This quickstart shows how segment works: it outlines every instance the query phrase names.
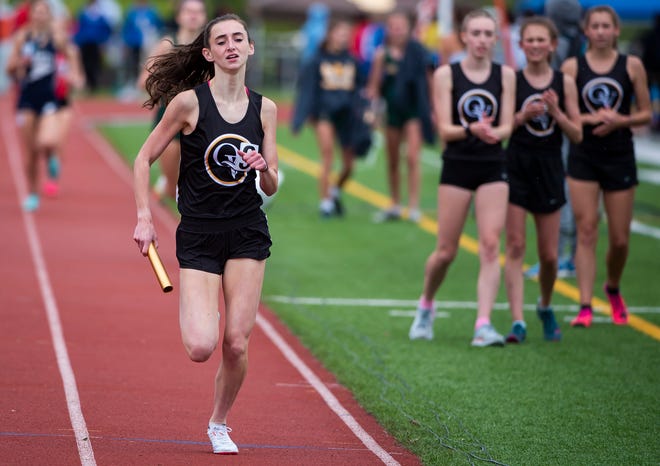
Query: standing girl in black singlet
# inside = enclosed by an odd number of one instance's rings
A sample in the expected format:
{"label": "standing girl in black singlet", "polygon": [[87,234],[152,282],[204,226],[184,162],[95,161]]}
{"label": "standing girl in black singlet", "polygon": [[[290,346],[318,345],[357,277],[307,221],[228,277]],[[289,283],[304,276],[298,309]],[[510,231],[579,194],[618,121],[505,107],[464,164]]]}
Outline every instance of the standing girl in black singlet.
{"label": "standing girl in black singlet", "polygon": [[[580,312],[570,325],[589,327],[592,321],[591,303],[596,272],[596,245],[598,237],[599,201],[601,193],[606,215],[609,242],[606,260],[607,275],[604,288],[611,306],[612,319],[615,324],[624,325],[628,319],[627,307],[619,291],[620,283],[628,253],[635,187],[638,183],[631,128],[649,123],[652,113],[645,69],[637,57],[620,54],[617,49],[617,39],[619,35],[619,17],[610,6],[596,6],[586,12],[584,32],[589,44],[586,54],[578,58],[570,58],[561,66],[564,72],[576,79],[584,138],[580,144],[571,146],[568,162],[568,184],[577,227],[577,247],[575,259],[580,299]],[[630,108],[634,96],[635,111]]]}
{"label": "standing girl in black singlet", "polygon": [[[165,37],[156,45],[138,79],[137,88],[143,89],[149,73],[149,67],[153,58],[161,55],[171,50],[174,45],[181,44],[189,44],[197,37],[207,21],[206,7],[203,0],[179,0],[175,18],[177,29],[173,35]],[[176,199],[176,187],[179,173],[180,153],[180,143],[177,136],[167,147],[159,159],[161,174],[154,187],[155,194],[160,198]],[[160,106],[155,115],[155,125],[159,122],[164,113],[164,106]]]}
{"label": "standing girl in black singlet", "polygon": [[134,164],[134,179],[138,221],[133,235],[140,251],[145,256],[151,242],[158,243],[149,206],[149,170],[177,133],[181,132],[181,162],[178,203],[181,219],[176,236],[176,246],[180,269],[180,325],[183,342],[190,358],[197,363],[208,360],[219,342],[218,308],[219,291],[222,284],[225,313],[225,330],[222,342],[222,361],[215,380],[214,404],[207,431],[215,454],[236,454],[239,450],[229,437],[226,419],[246,374],[248,341],[256,319],[265,269],[265,260],[270,254],[271,243],[266,219],[255,183],[256,171],[260,171],[260,188],[269,196],[277,191],[276,107],[273,102],[245,87],[247,58],[255,52],[245,23],[236,15],[225,15],[209,22],[202,33],[190,44],[177,46],[154,60],[146,84],[150,99],[148,105],[168,104],[164,116],[151,133],[140,150]]}
{"label": "standing girl in black singlet", "polygon": [[492,62],[491,55],[496,39],[496,24],[494,18],[484,10],[476,10],[466,15],[461,30],[461,39],[466,46],[467,56],[458,63],[443,66],[434,73],[434,102],[440,137],[446,144],[443,156],[443,165],[438,192],[438,231],[436,248],[426,262],[424,285],[416,316],[409,333],[410,339],[433,338],[433,299],[456,255],[462,230],[474,195],[479,242],[480,267],[477,288],[478,309],[472,346],[504,345],[504,338],[496,332],[490,321],[490,316],[500,283],[499,248],[501,232],[505,224],[508,190],[502,141],[510,136],[513,126],[515,95],[515,75],[512,69]]}
{"label": "standing girl in black singlet", "polygon": [[557,45],[558,33],[553,23],[545,17],[531,17],[522,22],[520,45],[526,56],[527,66],[516,73],[516,112],[514,122],[514,130],[507,148],[507,170],[509,178],[509,204],[507,213],[505,281],[513,322],[512,330],[507,337],[507,342],[519,343],[525,340],[526,330],[523,314],[523,290],[524,282],[522,268],[525,253],[526,225],[526,215],[529,211],[533,216],[537,233],[537,247],[540,264],[539,282],[540,296],[537,306],[537,313],[543,324],[543,332],[545,340],[556,341],[562,337],[551,306],[551,297],[557,273],[560,209],[566,201],[564,194],[564,171],[561,152],[563,131],[573,143],[580,143],[582,135],[575,82],[572,78],[558,71],[554,71],[550,65],[551,56]]}

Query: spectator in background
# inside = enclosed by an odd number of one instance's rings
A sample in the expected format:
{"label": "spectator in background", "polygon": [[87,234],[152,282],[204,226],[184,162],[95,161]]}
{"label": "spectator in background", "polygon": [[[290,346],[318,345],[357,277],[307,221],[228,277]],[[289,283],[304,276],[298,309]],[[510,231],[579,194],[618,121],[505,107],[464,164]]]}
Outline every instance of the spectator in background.
{"label": "spectator in background", "polygon": [[376,50],[383,43],[384,39],[385,29],[382,23],[372,20],[366,15],[362,14],[358,18],[357,22],[353,30],[353,36],[351,52],[358,60],[359,64],[360,72],[363,76],[368,76]]}
{"label": "spectator in background", "polygon": [[163,22],[158,12],[149,0],[134,0],[127,12],[122,29],[122,37],[126,51],[125,62],[125,74],[124,78],[128,88],[133,88],[142,68],[143,50],[148,51],[152,49],[160,37],[163,26]]}
{"label": "spectator in background", "polygon": [[[354,147],[355,127],[352,120],[354,102],[362,80],[358,73],[358,62],[348,49],[351,35],[351,25],[345,21],[337,21],[329,26],[327,35],[314,57],[304,64],[300,74],[291,131],[296,135],[308,119],[314,125],[321,158],[321,172],[319,177],[320,215],[324,218],[344,215],[344,210],[340,198],[341,190],[344,184],[351,176],[354,163]],[[341,146],[342,158],[342,167],[335,185],[331,187],[331,175],[336,141]]]}
{"label": "spectator in background", "polygon": [[642,37],[642,60],[648,76],[650,93],[652,104],[653,113],[652,124],[652,130],[660,133],[660,13],[654,17],[654,23],[653,28],[645,33]]}
{"label": "spectator in background", "polygon": [[411,37],[411,22],[405,14],[397,12],[390,14],[386,21],[386,29],[385,44],[377,50],[369,78],[368,92],[369,98],[376,99],[382,97],[386,103],[386,129],[387,175],[392,205],[377,214],[375,220],[379,222],[401,219],[400,172],[400,153],[403,140],[407,143],[406,153],[408,177],[408,218],[414,222],[418,222],[422,216],[419,207],[420,155],[423,138],[432,143],[434,137],[431,116],[429,84],[430,80],[431,56],[422,45]]}
{"label": "spectator in background", "polygon": [[86,86],[89,91],[94,92],[98,89],[99,81],[99,73],[102,67],[102,47],[108,40],[112,32],[112,29],[108,20],[102,12],[98,0],[89,0],[85,7],[78,13],[78,29],[74,36],[74,40],[79,49],[86,81]]}

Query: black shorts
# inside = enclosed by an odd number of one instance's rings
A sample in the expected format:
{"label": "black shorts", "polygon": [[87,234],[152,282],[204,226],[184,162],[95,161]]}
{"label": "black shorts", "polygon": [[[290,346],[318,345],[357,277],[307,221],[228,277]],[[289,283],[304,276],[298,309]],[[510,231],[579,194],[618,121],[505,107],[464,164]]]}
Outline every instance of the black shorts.
{"label": "black shorts", "polygon": [[450,159],[444,158],[440,178],[440,184],[444,184],[451,185],[474,191],[480,186],[484,184],[496,182],[506,182],[508,178],[506,171],[505,160],[462,160]]}
{"label": "black shorts", "polygon": [[566,202],[564,186],[565,174],[563,163],[560,154],[554,155],[535,155],[531,153],[509,150],[507,154],[507,170],[509,178],[509,202],[523,208],[531,213],[549,213],[559,210]]}
{"label": "black shorts", "polygon": [[208,222],[195,219],[183,218],[176,231],[176,253],[180,268],[198,270],[219,275],[223,274],[226,262],[231,259],[247,258],[257,260],[264,260],[270,256],[270,248],[272,244],[265,215],[261,214],[256,221],[237,225],[224,225],[217,222]]}
{"label": "black shorts", "polygon": [[602,190],[609,191],[626,190],[638,184],[637,170],[634,153],[618,154],[614,155],[605,153],[589,153],[578,147],[572,145],[568,160],[568,176],[577,180],[598,182]]}
{"label": "black shorts", "polygon": [[347,148],[351,146],[352,134],[352,126],[351,128],[352,116],[351,107],[341,108],[332,112],[326,111],[320,111],[319,113],[318,120],[322,120],[329,121],[332,125],[342,148]]}

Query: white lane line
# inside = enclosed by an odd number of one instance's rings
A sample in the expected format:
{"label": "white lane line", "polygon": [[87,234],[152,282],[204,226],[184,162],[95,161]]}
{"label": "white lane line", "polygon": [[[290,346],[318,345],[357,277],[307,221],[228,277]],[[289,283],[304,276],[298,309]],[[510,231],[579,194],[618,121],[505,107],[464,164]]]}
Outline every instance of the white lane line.
{"label": "white lane line", "polygon": [[319,394],[323,399],[331,410],[337,414],[337,415],[363,444],[387,465],[400,465],[397,461],[378,444],[378,442],[366,432],[359,423],[332,393],[320,379],[302,360],[297,354],[284,340],[268,321],[258,314],[257,319],[257,323],[290,363]]}
{"label": "white lane line", "polygon": [[[70,419],[74,432],[82,466],[95,466],[96,462],[85,420],[82,411],[74,373],[69,357],[59,315],[59,312],[41,247],[41,243],[32,214],[25,213],[21,209],[24,226],[26,231],[32,259],[38,281],[52,339],[59,371],[61,376]],[[13,181],[20,203],[28,193],[21,165],[21,148],[18,143],[15,130],[9,126],[8,120],[13,113],[5,108],[3,113],[5,116],[2,120],[2,130],[3,138],[8,154],[8,158]]]}
{"label": "white lane line", "polygon": [[[388,453],[363,429],[359,423],[331,392],[315,373],[311,370],[285,341],[266,319],[259,315],[257,315],[257,324],[276,347],[280,350],[287,361],[298,370],[305,379],[317,392],[330,408],[348,427],[358,439],[386,465],[393,466],[400,464]],[[130,170],[109,143],[94,130],[90,128],[84,132],[94,145],[101,156],[116,173],[122,179],[132,186],[132,178]],[[176,228],[176,223],[168,212],[157,203],[152,202],[151,207],[159,218],[173,233]]]}
{"label": "white lane line", "polygon": [[[416,308],[418,300],[384,299],[336,298],[312,297],[294,297],[274,295],[264,297],[265,301],[281,303],[285,304],[323,306],[336,306],[341,307],[345,306],[360,307],[409,307]],[[436,309],[477,309],[477,303],[469,301],[435,301]],[[660,307],[640,306],[628,306],[628,310],[633,313],[642,314],[660,314]],[[553,306],[554,311],[567,312],[574,312],[579,310],[579,305],[564,305],[558,304]],[[502,311],[509,310],[509,303],[495,303],[493,309]],[[536,311],[536,304],[526,304],[523,306],[525,311]],[[391,315],[399,315],[395,313]]]}
{"label": "white lane line", "polygon": [[660,239],[660,228],[655,227],[647,225],[636,220],[632,220],[631,225],[631,231],[642,235],[651,237],[656,239]]}

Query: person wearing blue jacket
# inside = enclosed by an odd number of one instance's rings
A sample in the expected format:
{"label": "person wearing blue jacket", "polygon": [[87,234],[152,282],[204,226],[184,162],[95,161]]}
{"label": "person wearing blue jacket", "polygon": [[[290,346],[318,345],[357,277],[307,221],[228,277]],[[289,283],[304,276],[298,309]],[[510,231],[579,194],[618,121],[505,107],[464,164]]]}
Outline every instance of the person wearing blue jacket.
{"label": "person wearing blue jacket", "polygon": [[126,63],[127,69],[126,81],[134,83],[140,73],[142,57],[142,52],[144,48],[151,48],[160,37],[163,26],[163,20],[153,5],[147,0],[136,0],[129,9],[125,18],[122,30],[122,38],[127,51]]}
{"label": "person wearing blue jacket", "polygon": [[112,28],[108,19],[104,14],[98,0],[89,0],[87,4],[80,12],[78,16],[78,29],[74,36],[74,40],[79,49],[85,75],[87,88],[91,91],[95,91],[98,87],[98,78],[102,60],[102,47],[108,40],[112,33]]}

